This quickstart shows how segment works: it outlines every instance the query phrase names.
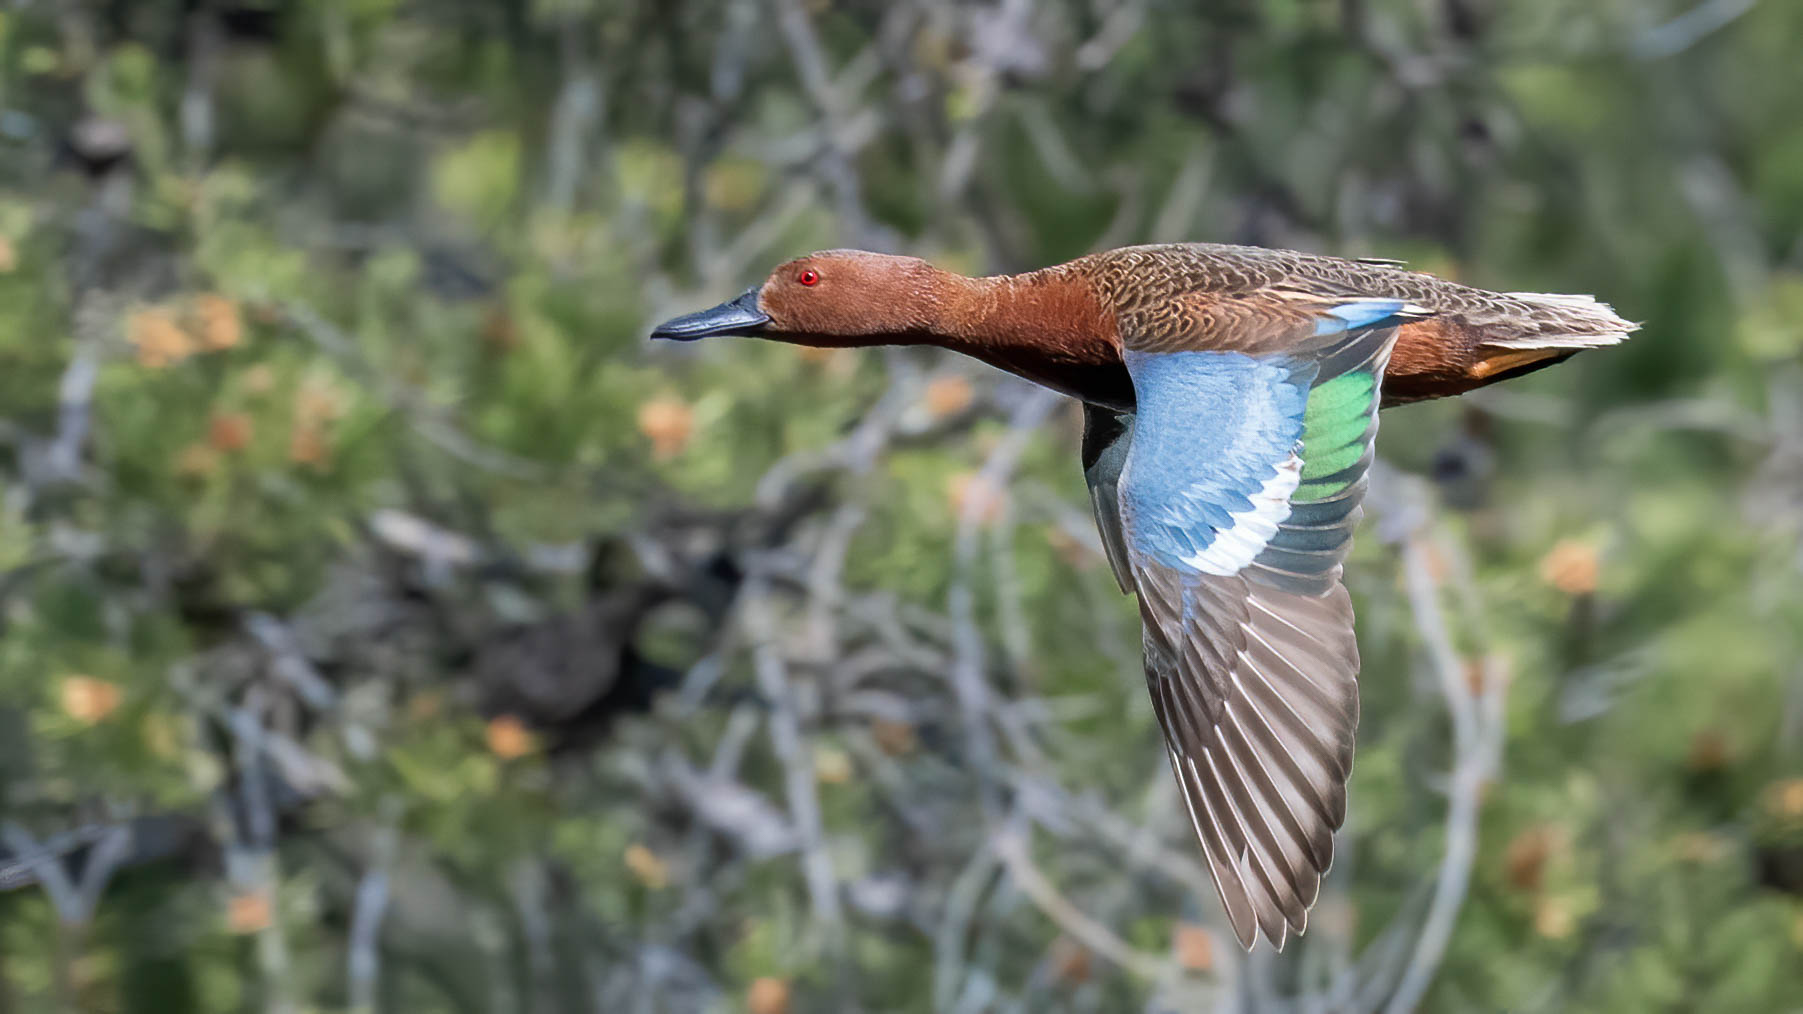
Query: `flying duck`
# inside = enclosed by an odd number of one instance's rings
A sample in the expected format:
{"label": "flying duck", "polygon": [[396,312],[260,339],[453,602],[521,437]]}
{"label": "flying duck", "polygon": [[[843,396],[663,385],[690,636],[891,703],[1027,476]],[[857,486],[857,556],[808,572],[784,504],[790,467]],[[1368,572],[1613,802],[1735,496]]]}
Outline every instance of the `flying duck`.
{"label": "flying duck", "polygon": [[1082,461],[1103,546],[1121,589],[1137,595],[1143,622],[1144,671],[1173,772],[1235,935],[1249,949],[1261,933],[1280,949],[1289,933],[1303,933],[1342,822],[1359,709],[1353,611],[1340,577],[1367,484],[1380,406],[1452,395],[1548,366],[1587,348],[1620,343],[1635,327],[1591,296],[1484,291],[1380,261],[1217,244],[1162,244],[1110,250],[1025,274],[970,279],[915,258],[851,250],[822,251],[790,261],[734,301],[658,325],[653,338],[684,340],[736,334],[820,347],[930,344],[957,351],[1081,400],[1085,413]]}

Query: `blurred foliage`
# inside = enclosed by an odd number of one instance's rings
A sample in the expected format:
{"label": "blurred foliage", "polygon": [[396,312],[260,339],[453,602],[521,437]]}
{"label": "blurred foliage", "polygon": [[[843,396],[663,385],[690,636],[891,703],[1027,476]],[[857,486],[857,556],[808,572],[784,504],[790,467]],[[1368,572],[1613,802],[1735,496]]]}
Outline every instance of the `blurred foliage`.
{"label": "blurred foliage", "polygon": [[[0,832],[0,1010],[1054,1010],[1191,1009],[1173,984],[1095,952],[985,850],[999,812],[1026,805],[988,801],[943,672],[905,653],[910,637],[955,657],[960,610],[973,618],[1008,770],[1024,769],[1075,815],[1109,809],[1170,851],[1189,855],[1137,671],[1137,622],[1088,535],[1070,406],[1026,434],[1023,385],[939,353],[811,352],[743,340],[649,348],[649,323],[736,293],[781,259],[833,244],[909,250],[968,271],[1017,270],[1128,242],[1212,239],[1382,256],[1494,288],[1596,293],[1647,327],[1629,343],[1469,398],[1387,412],[1381,452],[1438,487],[1435,530],[1466,548],[1482,621],[1459,627],[1457,649],[1509,673],[1502,775],[1486,788],[1469,891],[1426,1009],[1771,1011],[1803,994],[1803,70],[1803,5],[1681,0],[1117,2],[506,0],[67,3],[0,10]],[[1237,975],[1209,897],[1163,879],[1121,840],[1047,822],[1026,853],[1079,911],[1252,1011],[1273,1002],[1246,982],[1312,989],[1411,917],[1441,856],[1448,727],[1389,543],[1364,537],[1348,574],[1361,616],[1364,718],[1348,828],[1311,936]],[[836,903],[809,889],[809,819],[817,819]],[[889,430],[867,461],[833,457],[877,419]],[[771,686],[801,688],[793,743]],[[1005,453],[1015,463],[1000,489],[981,470]],[[777,630],[787,669],[760,671]]]}

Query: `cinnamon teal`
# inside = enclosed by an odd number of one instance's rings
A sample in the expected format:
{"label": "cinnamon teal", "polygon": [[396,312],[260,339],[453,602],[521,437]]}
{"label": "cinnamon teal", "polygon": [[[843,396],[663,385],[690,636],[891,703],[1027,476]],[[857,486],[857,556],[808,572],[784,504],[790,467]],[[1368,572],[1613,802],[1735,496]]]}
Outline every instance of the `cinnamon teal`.
{"label": "cinnamon teal", "polygon": [[1384,262],[1210,243],[1119,248],[1022,275],[968,278],[917,259],[851,250],[824,251],[790,261],[734,301],[661,324],[652,337],[685,340],[734,334],[823,347],[930,344],[960,352],[1082,400],[1087,420],[1081,455],[1103,546],[1122,590],[1139,596],[1146,678],[1175,778],[1236,937],[1249,949],[1260,932],[1281,949],[1288,933],[1303,932],[1343,818],[1359,708],[1353,610],[1340,578],[1366,486],[1380,406],[1451,395],[1548,366],[1587,348],[1619,343],[1636,327],[1590,296],[1484,291]]}

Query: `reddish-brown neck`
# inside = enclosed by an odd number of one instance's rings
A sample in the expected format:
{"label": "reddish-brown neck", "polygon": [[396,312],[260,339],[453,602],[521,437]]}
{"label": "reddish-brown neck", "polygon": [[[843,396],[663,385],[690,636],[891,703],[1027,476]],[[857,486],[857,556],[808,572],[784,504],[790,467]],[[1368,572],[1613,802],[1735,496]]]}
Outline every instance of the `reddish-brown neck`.
{"label": "reddish-brown neck", "polygon": [[957,351],[1051,388],[1097,403],[1131,407],[1132,387],[1123,366],[1115,320],[1087,280],[1069,268],[1054,268],[1027,274],[974,279],[938,271],[932,281],[934,310],[922,340]]}

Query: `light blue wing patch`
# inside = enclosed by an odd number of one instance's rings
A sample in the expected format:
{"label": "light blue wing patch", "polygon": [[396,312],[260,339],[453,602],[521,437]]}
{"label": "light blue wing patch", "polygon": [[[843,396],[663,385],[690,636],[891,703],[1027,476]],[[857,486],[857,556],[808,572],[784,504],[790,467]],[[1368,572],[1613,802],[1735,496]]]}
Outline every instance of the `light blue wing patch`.
{"label": "light blue wing patch", "polygon": [[1190,352],[1151,354],[1129,351],[1126,358],[1139,406],[1133,441],[1121,479],[1120,496],[1131,548],[1164,566],[1194,573],[1233,573],[1252,562],[1288,511],[1288,498],[1301,478],[1298,451],[1313,365],[1284,359],[1261,359],[1238,353]]}
{"label": "light blue wing patch", "polygon": [[1227,575],[1242,572],[1291,591],[1322,593],[1336,581],[1356,524],[1375,437],[1382,374],[1397,333],[1395,326],[1378,326],[1421,311],[1400,299],[1351,300],[1324,312],[1328,338],[1298,356],[1254,357],[1239,353],[1190,351],[1158,354],[1128,351],[1125,359],[1135,385],[1139,416],[1118,491],[1129,550],[1165,567],[1193,574]]}
{"label": "light blue wing patch", "polygon": [[1427,315],[1429,311],[1400,299],[1378,298],[1350,300],[1328,308],[1317,318],[1314,333],[1317,337],[1337,334],[1378,325],[1396,317],[1415,318]]}

